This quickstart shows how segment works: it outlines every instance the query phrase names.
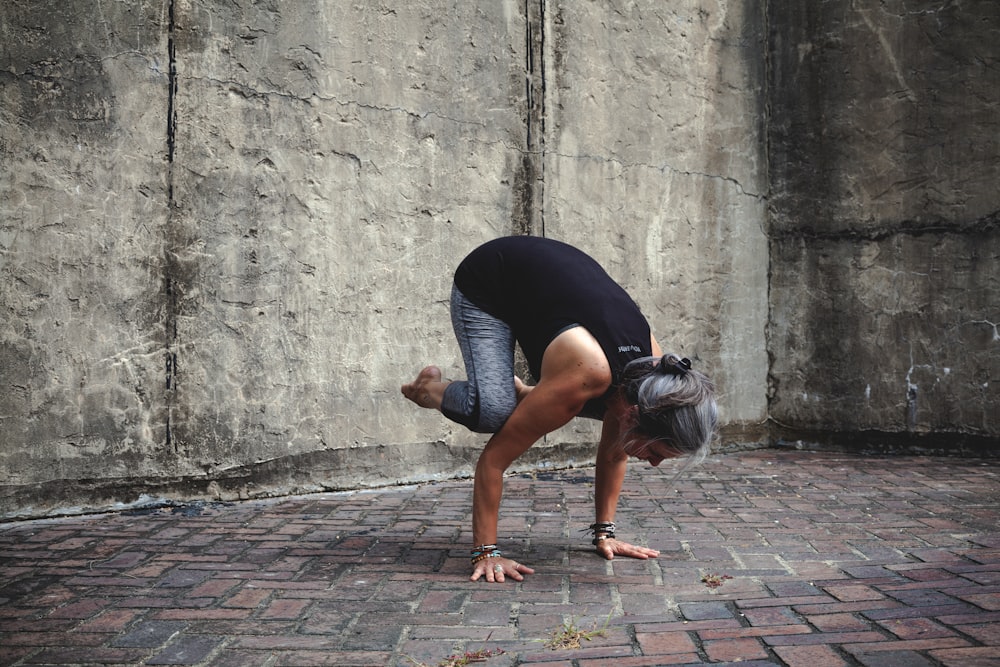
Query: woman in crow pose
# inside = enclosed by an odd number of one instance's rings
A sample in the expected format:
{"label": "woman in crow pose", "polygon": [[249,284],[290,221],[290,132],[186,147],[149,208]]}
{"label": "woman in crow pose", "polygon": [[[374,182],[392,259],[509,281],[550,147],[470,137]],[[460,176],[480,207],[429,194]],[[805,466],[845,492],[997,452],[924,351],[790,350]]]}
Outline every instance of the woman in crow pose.
{"label": "woman in crow pose", "polygon": [[[474,476],[472,578],[502,583],[507,576],[519,581],[535,570],[503,555],[496,545],[498,517],[506,468],[539,439],[579,416],[604,420],[596,457],[595,488],[595,522],[590,526],[596,551],[608,560],[620,555],[647,560],[660,552],[616,539],[614,519],[629,455],[656,466],[665,459],[687,454],[695,461],[705,457],[717,425],[717,410],[713,384],[705,375],[691,368],[690,360],[662,352],[638,306],[595,260],[576,248],[551,239],[514,235],[490,241],[470,253],[455,271],[450,312],[467,371],[467,380],[449,382],[435,365],[424,368],[413,381],[402,386],[403,395],[421,407],[439,410],[444,416],[476,432],[492,434],[478,460]],[[529,386],[514,375],[514,341],[520,344],[537,385]]]}

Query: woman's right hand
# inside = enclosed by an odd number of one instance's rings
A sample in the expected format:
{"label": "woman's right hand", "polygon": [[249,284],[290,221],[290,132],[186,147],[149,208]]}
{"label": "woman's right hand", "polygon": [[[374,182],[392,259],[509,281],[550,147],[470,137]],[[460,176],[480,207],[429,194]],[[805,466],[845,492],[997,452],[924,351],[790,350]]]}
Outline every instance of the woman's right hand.
{"label": "woman's right hand", "polygon": [[483,577],[489,582],[503,583],[509,577],[517,581],[522,581],[525,574],[534,574],[534,569],[507,558],[501,557],[490,557],[473,564],[473,572],[471,576],[471,581],[476,581]]}

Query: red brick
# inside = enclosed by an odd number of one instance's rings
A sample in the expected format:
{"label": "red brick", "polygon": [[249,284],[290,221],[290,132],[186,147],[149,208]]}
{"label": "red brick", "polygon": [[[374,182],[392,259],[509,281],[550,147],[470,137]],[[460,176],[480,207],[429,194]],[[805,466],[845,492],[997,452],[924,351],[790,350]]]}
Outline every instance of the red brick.
{"label": "red brick", "polygon": [[271,595],[271,591],[267,590],[253,589],[242,589],[227,599],[222,605],[224,607],[247,608],[257,608],[266,599]]}
{"label": "red brick", "polygon": [[300,651],[315,650],[329,651],[336,648],[340,642],[340,636],[306,635],[244,636],[235,638],[228,647],[236,649],[249,649],[273,651],[286,650]]}
{"label": "red brick", "polygon": [[[677,654],[649,656],[616,657],[609,663],[615,667],[663,667],[669,665],[687,665],[701,662],[698,655],[693,653],[688,654]],[[581,667],[608,667],[609,662],[606,658],[578,660],[577,664]],[[555,665],[571,667],[572,663],[524,663],[530,664],[534,667],[545,667],[549,665]]]}
{"label": "red brick", "polygon": [[289,653],[277,654],[271,664],[275,667],[383,667],[391,663],[392,654],[387,652],[367,651],[294,651]]}
{"label": "red brick", "polygon": [[[609,662],[617,664],[619,660],[632,656],[632,646],[615,646],[583,647],[579,649],[558,650],[560,654],[565,654],[565,656],[582,662],[587,659],[600,659],[605,665]],[[552,653],[546,652],[538,652],[533,654],[529,653],[520,656],[523,662],[532,663],[550,659]]]}
{"label": "red brick", "polygon": [[697,649],[689,634],[682,632],[641,633],[636,631],[636,638],[644,655],[655,655],[693,652]]}
{"label": "red brick", "polygon": [[985,647],[976,647],[936,650],[930,651],[930,656],[939,661],[946,667],[996,667],[1000,662],[1000,649],[996,646],[987,646]]}
{"label": "red brick", "polygon": [[836,642],[844,645],[844,649],[854,653],[872,653],[880,651],[926,651],[938,649],[954,648],[968,646],[970,642],[960,637],[948,637],[942,638],[918,640],[889,641],[873,643]]}
{"label": "red brick", "polygon": [[765,607],[752,609],[748,608],[744,608],[741,613],[748,623],[754,626],[781,625],[798,624],[801,620],[800,616],[787,607]]}
{"label": "red brick", "polygon": [[27,646],[11,647],[13,646],[0,645],[0,665],[11,665],[15,664],[24,657],[37,650],[35,647]]}
{"label": "red brick", "polygon": [[884,599],[883,600],[854,602],[848,603],[832,603],[821,605],[812,605],[796,606],[795,611],[805,616],[822,615],[840,613],[854,613],[872,611],[878,611],[896,609],[902,608],[904,605],[895,601]]}
{"label": "red brick", "polygon": [[423,612],[454,612],[460,609],[465,598],[466,593],[451,591],[429,591],[424,597],[419,606],[418,611]]}
{"label": "red brick", "polygon": [[842,602],[856,602],[870,600],[880,600],[886,597],[868,586],[852,584],[824,585],[825,590]]}
{"label": "red brick", "polygon": [[995,623],[963,625],[961,629],[963,633],[972,637],[983,643],[1000,647],[1000,622]]}
{"label": "red brick", "polygon": [[738,628],[722,630],[707,630],[697,633],[702,640],[761,637],[775,635],[808,634],[813,632],[807,625],[786,625],[784,626],[766,626],[751,628],[742,627]]}
{"label": "red brick", "polygon": [[748,639],[729,639],[706,642],[704,648],[707,654],[712,660],[720,662],[733,662],[768,658],[768,652],[758,640]]}
{"label": "red brick", "polygon": [[886,639],[882,634],[875,632],[848,632],[846,633],[816,633],[809,635],[772,636],[764,637],[765,641],[774,646],[809,645],[822,644],[838,644],[872,642],[878,642]]}
{"label": "red brick", "polygon": [[833,601],[827,596],[818,595],[814,596],[802,596],[775,598],[761,598],[747,601],[739,600],[736,605],[742,610],[766,607],[785,607],[797,605],[814,604],[814,605],[831,603]]}
{"label": "red brick", "polygon": [[156,613],[153,618],[161,620],[207,620],[230,619],[241,619],[249,617],[251,611],[243,609],[166,609]]}
{"label": "red brick", "polygon": [[55,619],[84,619],[92,617],[109,605],[109,601],[101,599],[87,599],[65,605],[54,610],[48,617]]}
{"label": "red brick", "polygon": [[97,616],[77,626],[73,632],[88,633],[118,633],[122,631],[139,615],[139,611],[120,609],[119,610],[112,609],[103,612]]}
{"label": "red brick", "polygon": [[965,594],[957,596],[968,602],[988,611],[1000,611],[1000,593],[984,593],[980,594]]}
{"label": "red brick", "polygon": [[870,628],[870,624],[850,614],[844,613],[837,613],[833,614],[817,615],[808,616],[806,620],[822,632],[837,632],[866,630]]}
{"label": "red brick", "polygon": [[152,563],[140,566],[128,571],[128,575],[132,577],[142,578],[159,577],[166,571],[174,567],[174,564],[169,562],[160,562],[156,563]]}
{"label": "red brick", "polygon": [[32,656],[31,663],[38,664],[75,665],[91,664],[108,665],[112,664],[125,665],[141,664],[143,659],[147,657],[148,652],[142,649],[94,647],[82,647],[74,646],[66,648],[48,648]]}
{"label": "red brick", "polygon": [[790,667],[844,667],[849,664],[828,646],[824,645],[800,646],[775,647],[773,651]]}
{"label": "red brick", "polygon": [[[734,619],[717,619],[719,620],[697,621],[657,622],[652,623],[632,621],[637,633],[693,632],[714,629],[726,629],[741,628],[739,622]],[[622,620],[628,621],[630,617],[623,617]]]}
{"label": "red brick", "polygon": [[195,598],[202,597],[211,597],[213,598],[221,596],[237,585],[237,581],[229,580],[211,579],[195,587],[189,592],[187,597],[191,597]]}
{"label": "red brick", "polygon": [[0,633],[7,632],[46,632],[51,633],[71,631],[78,623],[78,619],[25,618],[21,619],[16,618],[6,620],[0,623]]}
{"label": "red brick", "polygon": [[302,613],[312,602],[308,600],[297,600],[282,599],[272,601],[262,613],[260,618],[267,619],[291,619],[298,618]]}
{"label": "red brick", "polygon": [[892,619],[877,622],[883,627],[901,639],[922,639],[955,636],[954,632],[944,627],[933,620],[925,618],[907,618],[905,619]]}
{"label": "red brick", "polygon": [[105,641],[106,637],[100,634],[87,634],[60,632],[4,632],[3,637],[3,647],[20,646],[32,646],[37,647],[70,645],[77,646],[96,646]]}

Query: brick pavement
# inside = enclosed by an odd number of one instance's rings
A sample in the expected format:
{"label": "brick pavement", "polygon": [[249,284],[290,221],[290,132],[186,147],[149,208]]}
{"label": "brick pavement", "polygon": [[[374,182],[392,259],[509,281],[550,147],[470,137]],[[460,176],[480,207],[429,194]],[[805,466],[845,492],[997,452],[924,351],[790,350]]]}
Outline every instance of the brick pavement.
{"label": "brick pavement", "polygon": [[[659,560],[605,562],[592,554],[583,528],[592,521],[592,470],[574,470],[508,478],[500,531],[502,547],[538,570],[521,584],[489,585],[467,581],[471,482],[459,481],[369,492],[317,495],[239,504],[195,504],[137,512],[0,525],[0,665],[353,665],[437,667],[461,651],[505,651],[476,664],[574,667],[708,664],[897,667],[1000,665],[1000,469],[995,461],[907,456],[887,458],[861,455],[765,450],[715,456],[670,487],[669,463],[658,470],[636,463],[629,471],[618,520],[620,535],[661,549]],[[548,648],[545,642],[567,627],[604,631],[573,648]]]}

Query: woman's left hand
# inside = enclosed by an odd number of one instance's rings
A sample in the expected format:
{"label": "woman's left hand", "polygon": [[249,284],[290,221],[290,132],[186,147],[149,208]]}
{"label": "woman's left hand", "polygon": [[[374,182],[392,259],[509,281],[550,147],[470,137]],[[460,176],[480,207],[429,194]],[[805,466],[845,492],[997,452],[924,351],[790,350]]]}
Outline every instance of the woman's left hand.
{"label": "woman's left hand", "polygon": [[506,576],[516,581],[523,581],[523,574],[533,574],[535,570],[511,559],[497,557],[495,558],[485,558],[477,563],[473,563],[473,573],[470,580],[477,581],[482,577],[489,582],[504,583]]}
{"label": "woman's left hand", "polygon": [[612,538],[608,538],[597,541],[596,552],[611,561],[616,555],[640,559],[644,559],[655,558],[659,556],[659,551],[635,545],[619,540]]}

